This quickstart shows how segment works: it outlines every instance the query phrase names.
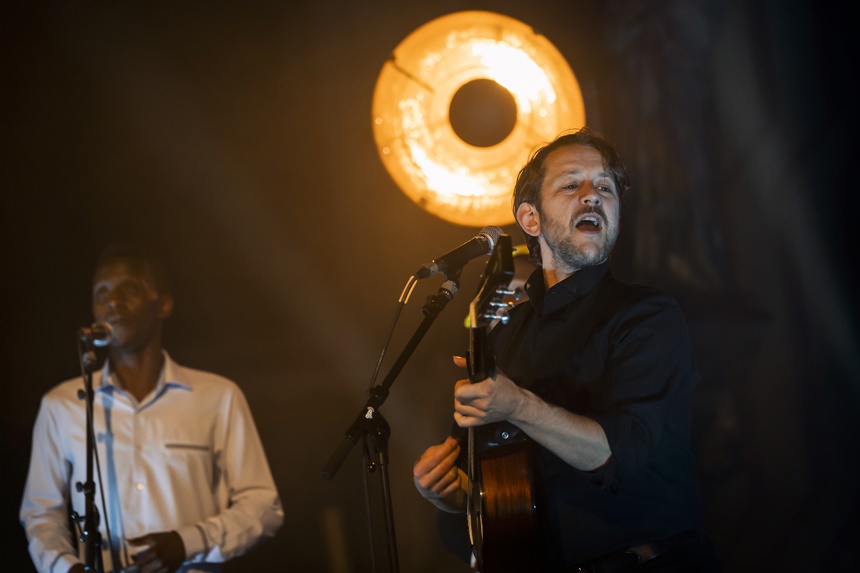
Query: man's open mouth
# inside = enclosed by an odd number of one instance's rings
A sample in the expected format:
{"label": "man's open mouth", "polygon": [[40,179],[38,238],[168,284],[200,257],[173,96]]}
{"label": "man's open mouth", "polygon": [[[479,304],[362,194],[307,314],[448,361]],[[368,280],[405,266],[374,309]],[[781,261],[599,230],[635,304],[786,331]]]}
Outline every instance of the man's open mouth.
{"label": "man's open mouth", "polygon": [[575,227],[579,230],[585,232],[597,232],[601,230],[602,226],[602,218],[595,214],[590,213],[584,215],[575,223]]}

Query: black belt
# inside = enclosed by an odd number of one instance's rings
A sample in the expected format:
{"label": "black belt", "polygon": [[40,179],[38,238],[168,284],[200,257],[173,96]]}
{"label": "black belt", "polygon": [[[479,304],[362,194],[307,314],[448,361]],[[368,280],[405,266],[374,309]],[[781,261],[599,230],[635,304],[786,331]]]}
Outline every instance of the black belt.
{"label": "black belt", "polygon": [[633,546],[586,564],[574,568],[572,573],[621,573],[633,570],[638,566],[658,556],[674,551],[683,544],[696,538],[698,534],[696,531],[689,531],[667,539]]}

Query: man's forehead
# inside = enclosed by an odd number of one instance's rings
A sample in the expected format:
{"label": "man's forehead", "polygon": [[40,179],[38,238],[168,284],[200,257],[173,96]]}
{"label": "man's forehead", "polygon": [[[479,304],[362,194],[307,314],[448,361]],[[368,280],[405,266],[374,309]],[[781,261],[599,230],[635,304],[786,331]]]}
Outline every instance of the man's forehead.
{"label": "man's forehead", "polygon": [[154,277],[149,265],[144,261],[140,261],[133,259],[118,259],[120,258],[106,261],[99,265],[95,272],[93,281],[94,285],[104,281],[111,280],[121,279],[142,281],[154,286],[155,282]]}
{"label": "man's forehead", "polygon": [[568,165],[576,165],[580,164],[589,166],[596,165],[605,166],[605,161],[601,153],[596,149],[592,147],[576,144],[572,144],[559,148],[550,153],[547,159],[547,163],[551,163],[558,167],[564,168]]}

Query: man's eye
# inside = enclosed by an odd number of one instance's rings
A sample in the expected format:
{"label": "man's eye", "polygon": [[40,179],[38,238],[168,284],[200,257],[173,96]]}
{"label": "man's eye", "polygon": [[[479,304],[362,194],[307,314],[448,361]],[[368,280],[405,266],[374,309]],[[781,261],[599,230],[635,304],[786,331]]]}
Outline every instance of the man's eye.
{"label": "man's eye", "polygon": [[118,289],[122,297],[132,297],[139,296],[142,291],[141,285],[136,284],[124,284]]}

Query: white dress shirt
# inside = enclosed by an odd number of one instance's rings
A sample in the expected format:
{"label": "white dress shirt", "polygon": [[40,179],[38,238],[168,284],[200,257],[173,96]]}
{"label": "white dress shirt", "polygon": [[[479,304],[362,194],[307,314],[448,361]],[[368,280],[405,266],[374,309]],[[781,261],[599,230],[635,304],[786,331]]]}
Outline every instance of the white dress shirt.
{"label": "white dress shirt", "polygon": [[[156,388],[139,403],[110,373],[108,363],[93,375],[93,421],[98,461],[93,468],[105,571],[119,572],[140,549],[126,544],[125,540],[151,533],[176,530],[184,542],[187,560],[180,573],[222,571],[224,561],[241,554],[278,531],[283,521],[283,510],[247,400],[235,382],[218,375],[177,365],[165,352],[165,364]],[[75,486],[86,481],[86,402],[77,395],[85,386],[81,377],[58,384],[44,395],[34,426],[31,460],[20,513],[33,562],[40,573],[66,573],[71,566],[84,560],[83,543],[76,549],[68,528],[70,508],[83,518],[85,514],[85,496]],[[105,521],[109,525],[114,554],[119,563],[112,561]]]}

